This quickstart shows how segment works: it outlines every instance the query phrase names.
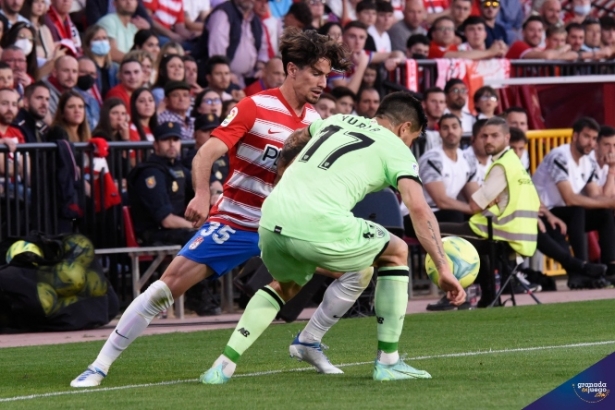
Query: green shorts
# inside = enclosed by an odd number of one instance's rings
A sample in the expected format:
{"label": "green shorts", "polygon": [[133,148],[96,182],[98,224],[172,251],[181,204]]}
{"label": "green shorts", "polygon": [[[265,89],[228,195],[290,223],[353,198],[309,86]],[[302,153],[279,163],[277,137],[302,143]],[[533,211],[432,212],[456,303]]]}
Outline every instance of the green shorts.
{"label": "green shorts", "polygon": [[384,251],[390,239],[390,234],[385,228],[373,222],[355,218],[354,223],[353,235],[343,240],[325,243],[311,242],[282,235],[273,232],[262,227],[259,228],[259,245],[263,261],[272,276],[278,281],[282,283],[294,282],[301,286],[305,285],[312,277],[316,268],[320,267],[335,272],[344,272],[357,271],[371,266],[379,255]]}

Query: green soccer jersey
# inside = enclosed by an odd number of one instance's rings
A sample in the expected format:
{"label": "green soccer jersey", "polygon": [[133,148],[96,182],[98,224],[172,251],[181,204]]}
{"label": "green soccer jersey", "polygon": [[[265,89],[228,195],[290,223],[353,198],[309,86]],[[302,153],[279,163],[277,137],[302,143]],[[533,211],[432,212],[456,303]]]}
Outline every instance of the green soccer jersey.
{"label": "green soccer jersey", "polygon": [[289,237],[316,242],[331,242],[346,239],[355,232],[356,224],[351,209],[370,192],[378,191],[388,186],[397,187],[398,179],[406,177],[419,181],[418,165],[411,151],[400,138],[376,122],[359,116],[337,114],[325,120],[317,120],[308,127],[312,138],[285,172],[283,177],[263,204],[260,226]]}

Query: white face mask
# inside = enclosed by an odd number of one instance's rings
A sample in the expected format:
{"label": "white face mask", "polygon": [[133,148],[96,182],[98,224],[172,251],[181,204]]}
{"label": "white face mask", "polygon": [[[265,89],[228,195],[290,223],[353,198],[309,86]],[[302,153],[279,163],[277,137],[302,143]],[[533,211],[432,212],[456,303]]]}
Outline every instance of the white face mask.
{"label": "white face mask", "polygon": [[15,42],[15,46],[21,49],[27,57],[32,51],[33,49],[33,43],[31,40],[25,39],[19,39]]}

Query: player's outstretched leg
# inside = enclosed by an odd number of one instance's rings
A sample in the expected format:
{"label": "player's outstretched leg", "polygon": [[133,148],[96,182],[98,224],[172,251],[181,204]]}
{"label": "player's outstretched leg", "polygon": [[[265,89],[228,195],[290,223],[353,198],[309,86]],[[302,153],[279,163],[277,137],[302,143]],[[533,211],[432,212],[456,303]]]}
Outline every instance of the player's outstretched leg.
{"label": "player's outstretched leg", "polygon": [[341,374],[342,370],[332,365],[324,353],[321,341],[326,332],[339,321],[352,306],[369,284],[373,273],[373,268],[369,267],[357,272],[347,272],[329,285],[324,295],[323,300],[305,328],[300,332],[289,347],[289,352],[291,357],[310,364],[316,368],[318,372],[326,374]]}
{"label": "player's outstretched leg", "polygon": [[208,267],[179,256],[170,264],[162,278],[151,285],[130,304],[120,319],[116,327],[107,340],[95,361],[82,373],[69,383],[73,387],[91,387],[98,386],[106,376],[111,365],[120,355],[137,337],[141,335],[156,315],[172,306],[175,298],[182,294],[189,288],[206,277],[209,271]]}
{"label": "player's outstretched leg", "polygon": [[223,384],[229,381],[234,373],[237,362],[241,356],[260,336],[275,318],[285,303],[285,299],[289,300],[300,290],[299,286],[293,283],[278,284],[274,282],[256,292],[248,304],[221,356],[215,361],[211,368],[200,376],[200,381],[205,384]]}

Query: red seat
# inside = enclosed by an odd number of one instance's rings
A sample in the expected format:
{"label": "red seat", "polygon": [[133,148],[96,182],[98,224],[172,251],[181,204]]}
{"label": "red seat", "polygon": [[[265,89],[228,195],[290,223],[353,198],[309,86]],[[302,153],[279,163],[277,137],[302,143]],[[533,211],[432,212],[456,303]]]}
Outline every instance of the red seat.
{"label": "red seat", "polygon": [[[124,223],[125,237],[127,247],[140,247],[135,234],[134,229],[132,218],[129,206],[123,206],[122,211]],[[153,256],[141,256],[138,258],[140,262],[153,260]]]}

